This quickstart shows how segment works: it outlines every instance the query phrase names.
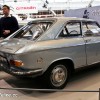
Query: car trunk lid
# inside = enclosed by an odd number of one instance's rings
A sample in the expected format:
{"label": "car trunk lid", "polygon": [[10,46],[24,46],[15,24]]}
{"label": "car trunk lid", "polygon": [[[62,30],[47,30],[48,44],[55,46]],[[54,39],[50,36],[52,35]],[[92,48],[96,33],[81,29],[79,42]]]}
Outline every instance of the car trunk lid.
{"label": "car trunk lid", "polygon": [[10,53],[14,53],[18,50],[26,45],[29,41],[22,39],[14,39],[16,38],[13,39],[5,40],[0,43],[0,51]]}

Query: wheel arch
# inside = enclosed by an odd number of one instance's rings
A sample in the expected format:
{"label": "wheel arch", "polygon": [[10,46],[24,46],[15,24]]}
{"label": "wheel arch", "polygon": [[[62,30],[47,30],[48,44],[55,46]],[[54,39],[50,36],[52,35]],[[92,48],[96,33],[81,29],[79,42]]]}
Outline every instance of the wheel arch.
{"label": "wheel arch", "polygon": [[58,63],[62,63],[69,66],[71,67],[68,67],[72,74],[75,70],[74,65],[74,64],[73,60],[69,58],[60,58],[62,59],[57,59],[52,62],[49,66],[47,70],[53,65]]}

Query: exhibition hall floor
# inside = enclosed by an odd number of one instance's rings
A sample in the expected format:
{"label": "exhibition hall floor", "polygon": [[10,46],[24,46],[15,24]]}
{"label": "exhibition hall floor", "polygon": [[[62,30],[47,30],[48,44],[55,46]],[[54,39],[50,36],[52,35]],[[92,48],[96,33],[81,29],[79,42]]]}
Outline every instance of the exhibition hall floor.
{"label": "exhibition hall floor", "polygon": [[[18,90],[2,90],[1,88],[0,93],[0,100],[99,100],[99,93],[97,92],[44,92],[34,91]],[[100,87],[100,65],[95,65],[94,67],[83,70],[76,73],[72,76],[69,82],[65,88],[63,89],[66,90],[77,90],[86,91],[84,90],[98,91]],[[29,79],[19,79],[12,76],[2,71],[0,73],[0,87],[3,88],[32,88],[30,89],[35,88],[44,88],[41,86],[41,82],[35,82],[35,81],[31,79],[33,78]]]}

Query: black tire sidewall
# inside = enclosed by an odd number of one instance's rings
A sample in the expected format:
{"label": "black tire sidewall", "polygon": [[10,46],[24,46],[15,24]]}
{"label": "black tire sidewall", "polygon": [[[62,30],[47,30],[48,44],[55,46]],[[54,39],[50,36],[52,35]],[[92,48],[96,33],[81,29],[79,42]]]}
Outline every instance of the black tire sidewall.
{"label": "black tire sidewall", "polygon": [[[45,77],[44,78],[46,83],[46,87],[53,89],[63,89],[66,85],[69,79],[70,74],[69,67],[68,69],[67,65],[61,63],[58,63],[51,65],[47,71],[46,71],[44,75]],[[53,69],[57,66],[58,66],[61,65],[65,66],[65,67],[67,71],[66,75],[67,73],[67,75],[66,79],[64,83],[65,84],[63,84],[60,86],[56,87],[52,84],[51,80],[51,76]]]}

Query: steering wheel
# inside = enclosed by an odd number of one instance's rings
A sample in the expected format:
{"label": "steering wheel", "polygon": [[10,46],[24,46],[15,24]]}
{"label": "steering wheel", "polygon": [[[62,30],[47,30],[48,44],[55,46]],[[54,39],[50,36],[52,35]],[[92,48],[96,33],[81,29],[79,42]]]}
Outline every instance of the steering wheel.
{"label": "steering wheel", "polygon": [[76,32],[77,34],[79,33],[75,30],[73,30],[68,33]]}

